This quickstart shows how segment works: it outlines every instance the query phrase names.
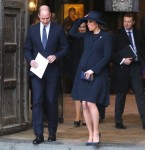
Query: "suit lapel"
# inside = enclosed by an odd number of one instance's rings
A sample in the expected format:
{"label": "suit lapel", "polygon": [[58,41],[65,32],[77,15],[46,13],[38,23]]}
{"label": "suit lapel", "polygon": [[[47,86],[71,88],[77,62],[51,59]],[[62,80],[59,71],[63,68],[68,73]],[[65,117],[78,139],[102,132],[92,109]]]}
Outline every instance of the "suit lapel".
{"label": "suit lapel", "polygon": [[50,44],[52,40],[53,41],[52,39],[54,34],[56,31],[54,31],[53,25],[52,21],[50,25],[49,33],[46,45],[46,49],[45,47],[46,50],[49,46],[50,48]]}
{"label": "suit lapel", "polygon": [[122,34],[124,38],[125,38],[128,43],[129,45],[130,43],[129,38],[125,30],[126,29],[122,29]]}
{"label": "suit lapel", "polygon": [[38,43],[40,43],[41,50],[42,49],[44,49],[41,41],[40,28],[40,23],[37,24],[39,25],[37,25],[35,34],[37,39]]}

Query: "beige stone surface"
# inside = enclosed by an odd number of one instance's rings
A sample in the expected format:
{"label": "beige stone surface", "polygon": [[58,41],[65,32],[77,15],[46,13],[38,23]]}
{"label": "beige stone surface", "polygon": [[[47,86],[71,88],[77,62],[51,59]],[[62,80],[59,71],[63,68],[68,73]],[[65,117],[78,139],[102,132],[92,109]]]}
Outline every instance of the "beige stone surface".
{"label": "beige stone surface", "polygon": [[[110,105],[107,107],[106,112],[106,116],[105,120],[101,123],[99,125],[100,130],[101,134],[101,143],[106,144],[112,143],[121,144],[129,144],[144,145],[145,147],[145,130],[143,130],[140,118],[138,112],[134,95],[130,93],[127,97],[125,109],[123,119],[124,117],[124,123],[127,127],[127,129],[121,130],[122,129],[117,129],[115,128],[114,119],[114,101],[115,97],[114,95],[110,95]],[[87,140],[88,134],[86,126],[74,127],[73,124],[75,113],[75,109],[74,102],[71,98],[70,95],[64,95],[64,123],[59,124],[58,129],[57,136],[57,140],[60,141],[70,141],[79,143],[80,142],[84,142]],[[8,139],[31,140],[31,142],[34,138],[33,130],[30,128],[31,129],[17,133],[9,135],[1,136],[0,138],[3,139]],[[47,140],[48,136],[48,132],[46,127],[44,133],[45,140]]]}

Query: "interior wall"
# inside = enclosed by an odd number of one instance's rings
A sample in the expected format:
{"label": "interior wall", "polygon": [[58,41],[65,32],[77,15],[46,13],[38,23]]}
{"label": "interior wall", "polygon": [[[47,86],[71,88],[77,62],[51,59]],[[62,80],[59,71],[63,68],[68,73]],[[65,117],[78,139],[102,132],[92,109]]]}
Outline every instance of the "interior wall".
{"label": "interior wall", "polygon": [[[87,14],[90,10],[94,10],[99,11],[103,14],[104,19],[107,23],[110,30],[115,30],[113,29],[120,28],[122,25],[122,19],[121,21],[122,15],[124,13],[118,12],[108,12],[104,11],[105,9],[105,0],[88,0],[90,1],[84,0],[38,0],[38,5],[45,4],[49,5],[53,13],[54,12],[55,12],[59,23],[62,23],[63,17],[63,4],[68,3],[83,3],[85,8],[84,10],[84,14]],[[145,32],[145,0],[139,0],[139,11],[140,12],[136,13],[137,18],[136,19],[136,24],[135,24],[137,28],[143,30],[144,34]],[[31,19],[32,21],[33,16],[33,14]],[[34,13],[35,15],[35,12]],[[37,13],[36,14],[37,16]]]}
{"label": "interior wall", "polygon": [[140,12],[138,14],[138,19],[136,23],[137,24],[137,28],[141,29],[144,33],[145,35],[145,0],[140,0],[139,3],[140,1],[140,6],[139,4],[140,8],[139,6]]}

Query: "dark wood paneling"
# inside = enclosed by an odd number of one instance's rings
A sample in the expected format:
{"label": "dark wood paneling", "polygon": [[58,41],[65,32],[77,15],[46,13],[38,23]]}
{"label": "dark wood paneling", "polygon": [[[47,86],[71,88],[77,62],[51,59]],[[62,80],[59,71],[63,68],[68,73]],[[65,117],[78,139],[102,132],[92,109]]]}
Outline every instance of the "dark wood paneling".
{"label": "dark wood paneling", "polygon": [[[1,24],[1,28],[0,33],[2,41],[0,41],[0,58],[1,56],[0,65],[1,74],[0,87],[1,91],[0,96],[0,102],[1,106],[0,113],[0,135],[2,135],[4,131],[5,133],[3,134],[6,134],[18,131],[17,129],[21,130],[21,127],[23,123],[23,127],[28,124],[28,105],[27,74],[27,70],[26,63],[24,59],[22,49],[24,41],[27,25],[27,18],[28,13],[26,13],[28,6],[28,1],[26,0],[12,0],[14,1],[7,0],[3,0],[3,2],[0,0],[1,8],[0,20],[2,21]],[[4,127],[8,131],[4,130]]]}

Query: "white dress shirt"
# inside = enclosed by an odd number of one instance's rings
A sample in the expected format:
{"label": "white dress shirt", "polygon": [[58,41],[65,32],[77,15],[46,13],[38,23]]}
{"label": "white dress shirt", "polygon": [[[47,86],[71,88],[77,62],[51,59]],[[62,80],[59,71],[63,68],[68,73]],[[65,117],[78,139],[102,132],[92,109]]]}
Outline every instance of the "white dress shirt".
{"label": "white dress shirt", "polygon": [[[42,36],[43,32],[44,25],[40,22],[40,30],[41,42],[42,40],[43,34]],[[48,39],[49,32],[50,28],[50,23],[44,28],[46,28],[47,38]]]}
{"label": "white dress shirt", "polygon": [[[137,57],[137,51],[135,43],[133,34],[133,30],[131,29],[132,30],[127,30],[125,29],[126,32],[129,37],[129,33],[127,32],[130,32],[132,40],[133,47],[130,45],[129,45],[136,56],[136,60],[138,60]],[[120,63],[120,65],[122,65],[125,59],[124,57]]]}

